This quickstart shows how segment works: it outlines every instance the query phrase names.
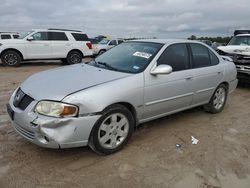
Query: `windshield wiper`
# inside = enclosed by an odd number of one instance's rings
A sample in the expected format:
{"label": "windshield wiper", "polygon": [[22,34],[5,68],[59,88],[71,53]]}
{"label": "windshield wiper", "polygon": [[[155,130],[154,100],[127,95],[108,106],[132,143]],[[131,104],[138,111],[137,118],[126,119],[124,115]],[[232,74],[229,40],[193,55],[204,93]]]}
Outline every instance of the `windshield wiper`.
{"label": "windshield wiper", "polygon": [[98,62],[94,61],[97,65],[101,65],[111,70],[118,71],[119,71],[119,70],[108,64],[104,62]]}

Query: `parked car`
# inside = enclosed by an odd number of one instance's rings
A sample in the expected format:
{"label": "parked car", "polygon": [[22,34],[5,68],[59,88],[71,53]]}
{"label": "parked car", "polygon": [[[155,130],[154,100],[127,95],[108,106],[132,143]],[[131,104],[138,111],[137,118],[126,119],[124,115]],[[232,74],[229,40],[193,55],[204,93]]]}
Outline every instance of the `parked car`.
{"label": "parked car", "polygon": [[202,42],[208,45],[208,46],[212,46],[212,41],[208,40],[200,40],[200,42]]}
{"label": "parked car", "polygon": [[29,60],[52,59],[58,59],[63,61],[63,63],[70,64],[81,63],[83,56],[92,56],[92,45],[88,38],[86,34],[80,31],[71,30],[53,29],[47,29],[43,30],[34,30],[25,34],[20,36],[19,39],[15,39],[4,40],[0,41],[0,56],[3,64],[9,66],[19,66],[22,61]]}
{"label": "parked car", "polygon": [[91,38],[89,39],[92,44],[93,57],[94,56],[96,56],[97,55],[99,51],[98,46],[98,42],[95,38]]}
{"label": "parked car", "polygon": [[[235,31],[235,32],[237,35],[233,37],[227,46],[220,46],[216,49],[219,49],[217,50],[220,55],[228,56],[231,57],[236,65],[237,70],[238,74],[238,79],[242,82],[246,82],[250,83],[250,34],[237,34],[240,32],[239,30]],[[244,32],[247,32],[247,30],[244,30]]]}
{"label": "parked car", "polygon": [[198,42],[179,40],[156,40],[142,40],[125,42],[111,49],[88,64],[79,64],[38,73],[30,77],[19,86],[11,97],[7,108],[14,129],[21,135],[37,145],[50,148],[69,148],[89,145],[95,152],[103,154],[111,154],[121,149],[128,141],[138,124],[139,124],[194,107],[204,105],[205,110],[211,113],[217,113],[223,110],[229,93],[235,89],[237,84],[235,65],[222,59],[213,49]]}
{"label": "parked car", "polygon": [[123,43],[125,41],[122,39],[103,39],[103,40],[99,42],[97,49],[97,53],[96,54],[100,55],[107,51],[108,50],[119,44]]}
{"label": "parked car", "polygon": [[106,36],[100,35],[94,38],[99,42],[104,39],[108,37]]}
{"label": "parked car", "polygon": [[15,39],[19,38],[20,35],[16,32],[0,32],[0,40],[3,39],[3,40],[8,39]]}

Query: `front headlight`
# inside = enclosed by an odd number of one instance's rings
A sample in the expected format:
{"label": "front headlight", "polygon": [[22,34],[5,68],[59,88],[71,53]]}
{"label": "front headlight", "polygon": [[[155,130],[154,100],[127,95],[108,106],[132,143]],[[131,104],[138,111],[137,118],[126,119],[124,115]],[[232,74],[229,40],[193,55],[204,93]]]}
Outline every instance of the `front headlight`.
{"label": "front headlight", "polygon": [[40,101],[36,106],[34,111],[42,115],[44,115],[54,117],[75,117],[78,113],[78,107],[74,105],[59,102],[49,101]]}

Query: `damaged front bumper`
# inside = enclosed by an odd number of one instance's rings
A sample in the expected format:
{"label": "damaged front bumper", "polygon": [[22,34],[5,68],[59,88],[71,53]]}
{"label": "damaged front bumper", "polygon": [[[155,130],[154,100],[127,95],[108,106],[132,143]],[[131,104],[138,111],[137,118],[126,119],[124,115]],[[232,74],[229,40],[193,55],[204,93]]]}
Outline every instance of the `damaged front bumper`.
{"label": "damaged front bumper", "polygon": [[100,115],[92,115],[80,117],[62,118],[56,118],[44,116],[38,114],[32,111],[37,102],[38,101],[34,101],[23,111],[15,107],[11,97],[8,107],[8,112],[11,118],[12,125],[17,132],[25,138],[37,145],[48,148],[67,148],[85,146],[88,144],[88,140],[92,129],[96,121],[99,119]]}

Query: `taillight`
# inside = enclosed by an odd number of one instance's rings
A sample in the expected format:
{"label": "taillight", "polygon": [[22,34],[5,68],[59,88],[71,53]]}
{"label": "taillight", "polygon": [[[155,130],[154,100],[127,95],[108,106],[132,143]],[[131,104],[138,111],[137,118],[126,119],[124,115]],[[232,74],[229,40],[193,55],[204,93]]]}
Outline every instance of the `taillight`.
{"label": "taillight", "polygon": [[92,43],[91,42],[87,42],[86,44],[89,49],[92,49]]}

